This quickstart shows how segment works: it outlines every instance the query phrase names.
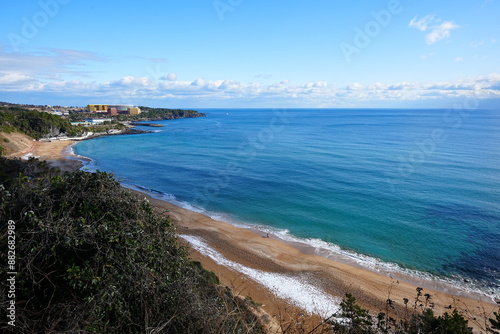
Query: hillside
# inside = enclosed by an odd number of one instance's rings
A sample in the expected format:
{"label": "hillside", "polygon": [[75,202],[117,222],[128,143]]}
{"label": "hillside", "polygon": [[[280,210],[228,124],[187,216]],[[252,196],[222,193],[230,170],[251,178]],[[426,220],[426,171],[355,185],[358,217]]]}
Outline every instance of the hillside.
{"label": "hillside", "polygon": [[0,132],[4,132],[8,133],[15,132],[20,132],[33,138],[38,139],[45,137],[50,137],[57,136],[64,133],[70,136],[74,136],[80,133],[81,129],[72,126],[69,121],[59,116],[44,112],[33,110],[24,109],[19,107],[0,107]]}
{"label": "hillside", "polygon": [[[168,120],[184,118],[190,118],[205,117],[206,115],[197,111],[193,110],[176,109],[162,108],[155,108],[140,106],[141,114],[137,115],[120,114],[115,116],[112,116],[113,120],[122,121],[149,121]],[[72,121],[80,121],[88,117],[102,117],[102,114],[88,113],[71,113],[70,117]]]}
{"label": "hillside", "polygon": [[32,138],[28,136],[18,132],[12,132],[8,133],[4,132],[0,132],[0,155],[8,155],[16,153],[28,151],[32,147],[34,143]]}
{"label": "hillside", "polygon": [[[258,319],[253,315],[251,303],[232,295],[229,290],[218,284],[218,278],[212,273],[205,270],[197,263],[189,260],[187,249],[178,244],[173,225],[170,221],[156,214],[147,200],[124,188],[109,174],[77,172],[65,173],[49,168],[47,164],[34,159],[25,164],[18,161],[0,158],[0,229],[3,236],[14,226],[16,258],[12,271],[17,271],[15,286],[15,329],[3,321],[0,326],[2,332],[29,333],[65,332],[104,333],[259,333],[263,331]],[[1,284],[0,305],[4,310],[11,303],[6,284]],[[0,248],[7,250],[7,238],[0,238]],[[0,254],[2,263],[7,264],[7,251]]]}
{"label": "hillside", "polygon": [[138,116],[141,118],[145,118],[149,120],[166,120],[184,118],[188,118],[205,117],[206,115],[197,111],[193,110],[175,109],[157,108],[153,108],[141,106],[142,113]]}

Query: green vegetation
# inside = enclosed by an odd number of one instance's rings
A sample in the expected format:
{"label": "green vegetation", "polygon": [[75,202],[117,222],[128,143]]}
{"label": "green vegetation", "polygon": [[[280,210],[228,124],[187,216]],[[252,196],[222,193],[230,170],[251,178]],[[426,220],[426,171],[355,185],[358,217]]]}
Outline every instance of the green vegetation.
{"label": "green vegetation", "polygon": [[500,334],[500,313],[494,312],[494,317],[496,318],[489,319],[489,320],[491,327],[490,332],[496,334]]}
{"label": "green vegetation", "polygon": [[[144,121],[165,120],[169,120],[183,118],[191,118],[202,117],[206,115],[193,110],[172,109],[162,108],[153,108],[141,106],[141,114],[137,115],[120,114],[112,117],[114,122],[119,121]],[[90,113],[70,112],[70,121],[82,121],[88,118],[102,118],[104,114],[96,113]],[[111,116],[105,115],[109,118]]]}
{"label": "green vegetation", "polygon": [[[17,333],[77,332],[86,333],[261,333],[262,329],[246,301],[233,296],[227,288],[219,286],[217,276],[203,269],[200,264],[189,260],[186,249],[178,244],[172,223],[156,213],[146,199],[121,187],[111,175],[101,172],[93,173],[77,172],[65,173],[49,168],[46,163],[32,159],[25,164],[0,158],[0,226],[2,235],[7,236],[7,222],[12,219],[15,223],[16,249],[16,328],[8,327],[4,320],[0,325],[3,333],[12,330]],[[6,285],[1,284],[0,307],[5,310],[8,304]],[[0,249],[7,250],[7,238],[0,239]],[[7,252],[1,252],[1,263],[7,264]]]}
{"label": "green vegetation", "polygon": [[125,130],[126,126],[120,122],[125,121],[166,120],[182,118],[199,117],[206,115],[193,110],[172,109],[141,107],[144,112],[139,115],[120,115],[114,116],[112,120],[101,125],[91,126],[75,126],[71,125],[70,121],[83,121],[88,118],[101,118],[103,114],[98,114],[75,112],[70,113],[69,120],[46,112],[25,109],[16,105],[10,105],[6,107],[0,107],[0,132],[20,132],[33,138],[38,139],[66,135],[71,137],[81,135],[86,132],[104,133],[110,130]]}
{"label": "green vegetation", "polygon": [[17,107],[0,107],[0,132],[6,132],[8,133],[17,131],[25,134],[33,138],[38,139],[45,137],[56,136],[62,133],[72,136],[77,135],[82,130],[72,126],[68,120],[64,119],[59,116],[48,113],[25,109]]}
{"label": "green vegetation", "polygon": [[123,124],[115,120],[111,120],[113,121],[107,121],[102,123],[102,125],[86,126],[82,126],[80,125],[75,127],[79,128],[82,133],[90,131],[90,132],[99,133],[106,132],[113,129],[118,130],[124,130],[128,128]]}
{"label": "green vegetation", "polygon": [[[425,294],[425,300],[421,300],[422,292],[422,288],[417,288],[417,294],[413,308],[407,311],[405,316],[401,319],[397,320],[389,316],[390,310],[394,308],[394,301],[390,299],[387,300],[387,313],[379,313],[376,318],[371,316],[367,310],[362,308],[356,304],[355,298],[350,294],[346,294],[341,304],[341,311],[333,316],[329,322],[332,326],[335,333],[350,334],[386,334],[390,333],[399,334],[418,334],[422,333],[449,334],[469,334],[473,333],[472,328],[468,326],[468,321],[456,309],[450,314],[446,312],[442,315],[436,317],[432,308],[431,295]],[[409,301],[406,297],[404,301],[406,307]]]}
{"label": "green vegetation", "polygon": [[140,108],[142,112],[140,115],[136,115],[137,119],[158,120],[166,120],[184,118],[202,117],[206,115],[198,112],[194,110],[170,109],[162,108],[153,108],[141,106]]}

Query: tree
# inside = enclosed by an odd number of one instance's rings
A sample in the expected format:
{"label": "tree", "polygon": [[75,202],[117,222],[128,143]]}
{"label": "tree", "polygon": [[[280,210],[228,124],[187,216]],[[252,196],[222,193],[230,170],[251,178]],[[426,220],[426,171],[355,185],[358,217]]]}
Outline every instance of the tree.
{"label": "tree", "polygon": [[375,333],[373,326],[373,322],[372,318],[369,314],[368,310],[364,309],[357,305],[355,297],[348,293],[347,293],[340,304],[341,311],[335,315],[336,320],[333,323],[333,329],[339,333],[352,334],[366,334]]}
{"label": "tree", "polygon": [[491,326],[490,332],[494,333],[495,334],[499,334],[500,332],[494,330],[500,330],[500,313],[495,312],[493,313],[495,318],[493,319],[494,318],[489,319]]}

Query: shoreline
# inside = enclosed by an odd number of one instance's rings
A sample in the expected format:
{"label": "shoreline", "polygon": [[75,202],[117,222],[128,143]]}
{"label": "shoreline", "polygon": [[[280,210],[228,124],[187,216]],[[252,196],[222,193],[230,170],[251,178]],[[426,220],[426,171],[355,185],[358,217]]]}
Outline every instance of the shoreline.
{"label": "shoreline", "polygon": [[[353,294],[361,306],[375,313],[385,311],[385,303],[388,298],[393,299],[396,303],[395,313],[403,313],[403,298],[414,300],[417,286],[403,281],[340,262],[331,260],[316,254],[308,254],[293,246],[276,238],[263,236],[248,229],[237,227],[225,222],[218,221],[206,216],[145,194],[149,201],[159,210],[166,210],[176,226],[178,235],[195,250],[197,260],[220,277],[223,283],[233,285],[234,275],[228,275],[227,270],[237,272],[261,287],[244,287],[256,302],[267,304],[265,299],[261,301],[252,295],[253,291],[265,290],[292,307],[298,307],[306,312],[324,315],[332,312],[333,304],[338,305],[345,293]],[[436,313],[450,312],[449,307],[470,311],[472,315],[480,319],[482,314],[478,311],[478,307],[487,309],[487,315],[498,308],[492,301],[460,296],[426,288],[422,292],[431,294]],[[288,278],[288,280],[275,279],[274,287],[271,281],[251,274],[252,270],[259,275],[271,275]],[[288,294],[285,285],[295,281],[302,284],[295,286],[295,297]],[[263,307],[269,313],[275,315],[282,303],[277,310],[276,306]],[[310,299],[317,303],[308,308],[303,305]],[[324,298],[320,300],[321,293]]]}
{"label": "shoreline", "polygon": [[500,305],[500,295],[483,291],[466,280],[462,282],[457,278],[451,278],[441,277],[431,273],[402,267],[395,263],[382,261],[374,257],[344,250],[335,244],[330,244],[319,239],[303,239],[294,236],[286,231],[263,225],[253,225],[221,218],[219,213],[210,212],[194,208],[190,203],[177,200],[173,195],[166,194],[145,188],[139,185],[122,183],[124,187],[148,196],[157,200],[169,203],[179,208],[203,215],[208,219],[233,226],[239,229],[249,231],[259,236],[264,237],[268,236],[293,248],[306,255],[315,255],[330,261],[337,262],[376,274],[390,278],[396,281],[401,281],[417,287],[452,295],[458,297],[463,297],[483,301],[487,303]]}
{"label": "shoreline", "polygon": [[15,153],[8,155],[7,158],[12,158],[26,160],[32,157],[46,161],[51,166],[66,171],[72,171],[80,169],[83,165],[82,161],[71,152],[71,145],[77,143],[77,141],[69,140],[46,142],[42,141],[36,141],[29,150]]}
{"label": "shoreline", "polygon": [[[186,209],[141,191],[141,196],[146,196],[155,208],[161,212],[168,210],[168,214],[176,226],[180,241],[190,246],[192,259],[200,261],[205,268],[216,273],[224,285],[231,287],[236,294],[250,296],[256,302],[262,304],[265,311],[271,315],[294,312],[299,313],[311,300],[317,303],[316,308],[329,312],[340,302],[345,293],[353,294],[361,306],[375,313],[385,311],[385,302],[389,297],[396,302],[395,315],[403,311],[403,298],[415,299],[417,283],[407,282],[404,277],[390,277],[352,263],[346,263],[317,254],[313,246],[291,242],[271,233],[267,238],[264,232],[252,227],[240,227],[216,220],[197,212]],[[484,308],[488,317],[498,307],[494,302],[480,296],[462,296],[443,281],[441,289],[424,288],[423,293],[430,293],[436,306],[435,310],[438,315],[450,311],[449,305],[469,312],[479,319],[485,318],[480,312]],[[77,142],[66,141],[62,142],[38,142],[32,149],[32,155],[47,161],[53,166],[66,170],[76,170],[83,167],[82,157],[76,156],[72,151],[70,146]],[[306,312],[315,313],[313,309]],[[320,300],[322,293],[324,298]]]}

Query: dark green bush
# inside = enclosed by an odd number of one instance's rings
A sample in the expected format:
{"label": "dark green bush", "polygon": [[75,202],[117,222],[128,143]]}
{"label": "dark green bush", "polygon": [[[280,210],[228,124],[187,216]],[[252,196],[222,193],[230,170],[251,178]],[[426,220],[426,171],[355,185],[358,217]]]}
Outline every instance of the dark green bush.
{"label": "dark green bush", "polygon": [[[123,188],[110,174],[77,172],[63,173],[48,168],[46,164],[31,159],[15,179],[6,178],[16,169],[3,160],[2,168],[3,182],[7,186],[0,190],[0,218],[2,235],[6,235],[8,219],[16,223],[17,286],[16,299],[17,310],[16,333],[71,332],[94,333],[182,333],[251,332],[260,330],[256,320],[227,290],[218,286],[216,276],[188,259],[186,249],[178,244],[173,226],[170,221],[157,215],[147,200]],[[6,293],[2,284],[1,307],[7,307]],[[0,248],[7,249],[6,238],[2,238]],[[2,264],[7,262],[2,251]],[[2,322],[2,330],[10,329]]]}

